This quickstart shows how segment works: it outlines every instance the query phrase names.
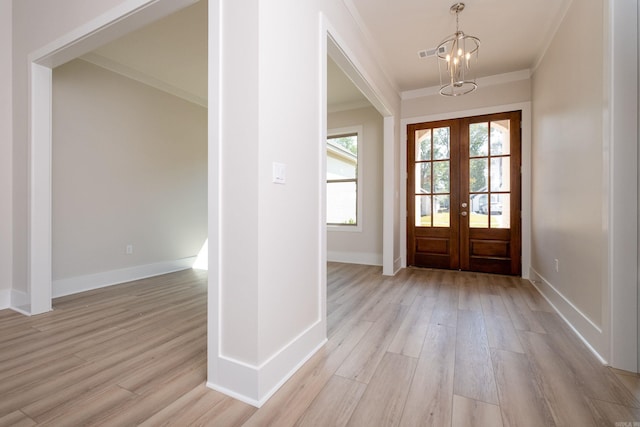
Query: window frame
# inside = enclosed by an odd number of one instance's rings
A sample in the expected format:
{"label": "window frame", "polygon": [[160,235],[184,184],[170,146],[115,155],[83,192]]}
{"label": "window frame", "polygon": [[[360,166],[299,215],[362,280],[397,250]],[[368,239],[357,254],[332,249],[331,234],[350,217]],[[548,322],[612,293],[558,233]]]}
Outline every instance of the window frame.
{"label": "window frame", "polygon": [[[328,140],[332,138],[348,135],[356,135],[357,139],[357,146],[358,146],[356,159],[357,163],[356,172],[356,224],[342,224],[326,223],[327,231],[332,232],[362,232],[363,210],[363,169],[363,154],[364,150],[363,135],[363,126],[353,126],[329,129],[327,132],[327,140],[325,143],[325,156],[328,157]],[[328,184],[325,169],[325,186]],[[327,205],[329,201],[327,196]]]}

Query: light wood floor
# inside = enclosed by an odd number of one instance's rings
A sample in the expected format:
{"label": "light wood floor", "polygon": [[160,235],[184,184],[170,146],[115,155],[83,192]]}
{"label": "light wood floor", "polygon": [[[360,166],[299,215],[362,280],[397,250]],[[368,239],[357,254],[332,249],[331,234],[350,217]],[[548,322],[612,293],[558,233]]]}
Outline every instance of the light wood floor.
{"label": "light wood floor", "polygon": [[71,426],[90,425],[121,426],[133,425],[298,426],[555,426],[615,426],[617,422],[640,422],[640,377],[601,366],[528,282],[516,278],[469,273],[408,269],[391,278],[381,276],[380,268],[331,263],[328,269],[328,343],[259,410],[205,388],[206,364],[206,273],[191,270],[57,299],[54,312],[29,318],[8,310],[0,311],[0,426],[63,425]]}

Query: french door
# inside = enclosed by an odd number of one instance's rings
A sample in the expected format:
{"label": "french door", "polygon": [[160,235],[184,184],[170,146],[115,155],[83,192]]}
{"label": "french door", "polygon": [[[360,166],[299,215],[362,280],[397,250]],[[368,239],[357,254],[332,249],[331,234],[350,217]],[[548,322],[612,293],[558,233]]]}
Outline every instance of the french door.
{"label": "french door", "polygon": [[520,275],[521,257],[520,125],[521,113],[512,112],[433,122],[408,125],[407,194],[407,264],[413,266],[464,270],[502,274]]}

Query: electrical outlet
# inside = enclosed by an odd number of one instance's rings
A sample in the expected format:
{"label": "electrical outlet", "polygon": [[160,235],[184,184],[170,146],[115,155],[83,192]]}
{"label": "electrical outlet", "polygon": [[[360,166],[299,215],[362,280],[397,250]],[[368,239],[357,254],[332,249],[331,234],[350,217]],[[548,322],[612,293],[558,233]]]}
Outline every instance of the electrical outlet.
{"label": "electrical outlet", "polygon": [[128,255],[134,254],[133,253],[133,245],[131,244],[127,244],[129,245],[126,245],[125,253]]}
{"label": "electrical outlet", "polygon": [[554,264],[556,273],[557,272],[559,272],[559,261],[558,259],[554,259]]}

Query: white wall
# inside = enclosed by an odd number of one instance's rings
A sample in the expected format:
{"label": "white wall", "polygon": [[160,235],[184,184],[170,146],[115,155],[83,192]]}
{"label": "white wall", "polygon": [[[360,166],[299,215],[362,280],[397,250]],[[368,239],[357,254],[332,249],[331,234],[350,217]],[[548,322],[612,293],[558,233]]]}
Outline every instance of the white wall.
{"label": "white wall", "polygon": [[[210,254],[209,361],[209,384],[254,404],[260,404],[323,343],[326,335],[325,249],[326,235],[322,211],[322,158],[327,128],[324,114],[327,28],[373,87],[379,103],[390,113],[394,138],[389,144],[397,163],[400,100],[394,87],[388,82],[351,13],[342,1],[299,2],[295,0],[253,1],[209,1],[209,129],[210,164],[220,165],[209,178],[209,234],[220,237]],[[177,3],[169,0],[108,0],[98,3],[79,0],[61,0],[52,4],[29,0],[14,3],[14,179],[14,217],[19,219],[14,226],[14,288],[27,289],[28,187],[28,113],[27,56],[50,42],[62,47],[61,36],[82,26],[75,34],[79,37],[99,19],[122,16],[147,3],[153,8]],[[273,161],[287,164],[287,184],[277,185],[271,182]],[[396,170],[394,188],[398,188],[399,174]],[[117,13],[104,14],[117,5]]]}
{"label": "white wall", "polygon": [[20,292],[27,292],[28,288],[27,278],[28,222],[28,134],[28,81],[29,75],[27,58],[29,54],[62,36],[124,1],[120,0],[108,0],[97,2],[88,2],[81,0],[66,0],[45,3],[35,0],[13,2],[13,127],[13,234],[13,289]]}
{"label": "white wall", "polygon": [[12,277],[12,199],[11,195],[12,171],[12,116],[11,112],[12,92],[12,0],[0,0],[0,309],[9,307]]}
{"label": "white wall", "polygon": [[[279,0],[268,2],[224,0],[219,10],[210,3],[210,22],[216,22],[222,10],[221,56],[219,161],[222,169],[219,177],[221,209],[218,225],[221,243],[216,259],[220,270],[211,282],[210,303],[222,309],[222,319],[210,319],[209,354],[209,384],[259,406],[324,340],[326,327],[324,244],[326,233],[321,195],[324,184],[322,162],[327,124],[322,112],[326,105],[323,75],[326,69],[326,24],[357,66],[362,67],[392,112],[399,112],[399,98],[380,70],[353,18],[342,1],[302,2],[294,0]],[[272,183],[272,162],[286,164],[286,185]]]}
{"label": "white wall", "polygon": [[328,114],[327,121],[328,129],[343,128],[351,126],[363,126],[363,140],[359,143],[358,150],[359,154],[363,160],[363,174],[360,181],[362,190],[360,195],[363,199],[361,218],[362,222],[362,230],[358,232],[328,229],[327,246],[328,261],[333,261],[377,265],[382,265],[382,201],[383,195],[382,189],[383,177],[382,162],[383,140],[383,127],[382,116],[372,107],[353,110],[336,112]]}
{"label": "white wall", "polygon": [[[55,295],[55,281],[138,266],[176,260],[196,256],[207,236],[207,109],[80,60],[75,60],[53,70],[53,77],[53,274]],[[133,254],[127,255],[124,248],[133,244]]]}
{"label": "white wall", "polygon": [[[601,355],[608,354],[606,338],[600,331],[604,326],[603,309],[609,303],[606,294],[607,256],[607,235],[602,231],[606,223],[605,187],[603,128],[603,111],[606,101],[604,94],[603,55],[605,31],[603,17],[605,13],[602,1],[573,2],[533,77],[533,171],[532,276],[545,294]],[[555,270],[554,259],[559,261],[559,270]]]}
{"label": "white wall", "polygon": [[[403,93],[402,110],[402,119],[416,117],[443,114],[476,109],[499,105],[504,105],[531,101],[531,82],[526,72],[513,73],[516,75],[508,75],[498,76],[491,80],[498,80],[488,84],[479,79],[479,86],[477,90],[467,95],[460,97],[445,97],[435,93],[426,95],[424,90],[411,91]],[[513,78],[518,80],[508,81]]]}

